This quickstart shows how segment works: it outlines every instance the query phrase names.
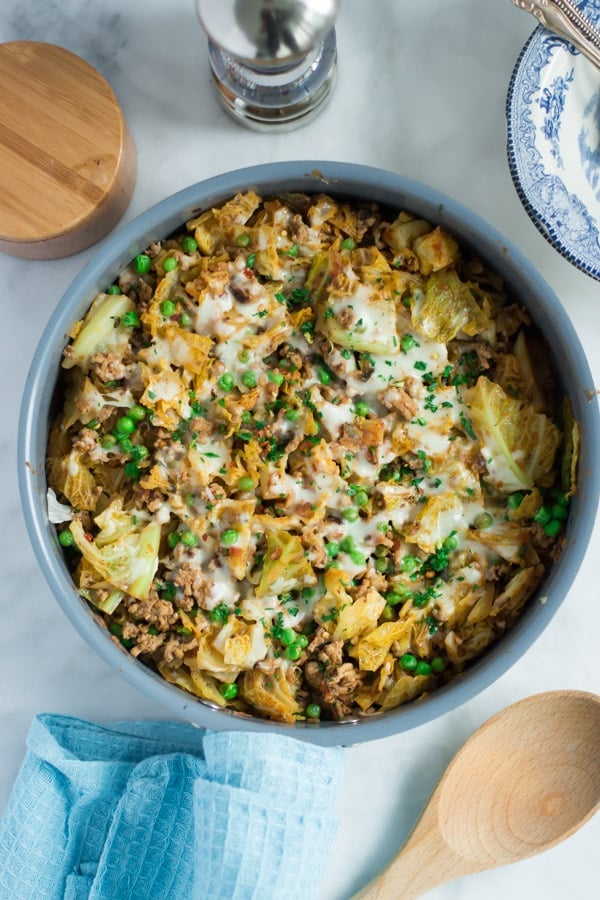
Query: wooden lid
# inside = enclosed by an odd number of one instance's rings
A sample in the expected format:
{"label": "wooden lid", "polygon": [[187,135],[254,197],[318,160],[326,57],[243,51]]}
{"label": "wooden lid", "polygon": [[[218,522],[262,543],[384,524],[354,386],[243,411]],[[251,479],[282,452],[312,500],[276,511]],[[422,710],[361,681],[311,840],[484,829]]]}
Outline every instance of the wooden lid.
{"label": "wooden lid", "polygon": [[0,241],[0,250],[19,257],[45,259],[72,255],[101,239],[119,220],[127,208],[135,185],[136,171],[135,149],[119,104],[106,80],[83,59],[55,45],[33,42],[0,43]]}

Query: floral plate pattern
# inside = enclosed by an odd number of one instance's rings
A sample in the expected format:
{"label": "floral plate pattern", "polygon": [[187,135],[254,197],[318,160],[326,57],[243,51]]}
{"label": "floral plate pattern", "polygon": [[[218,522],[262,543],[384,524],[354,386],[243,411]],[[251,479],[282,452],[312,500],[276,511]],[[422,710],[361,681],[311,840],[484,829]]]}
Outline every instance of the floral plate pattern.
{"label": "floral plate pattern", "polygon": [[[540,26],[533,33],[523,49],[513,71],[508,91],[506,111],[508,128],[508,161],[515,188],[529,216],[547,240],[574,265],[600,281],[600,71],[567,42]],[[578,7],[595,24],[600,26],[600,0],[580,0]]]}

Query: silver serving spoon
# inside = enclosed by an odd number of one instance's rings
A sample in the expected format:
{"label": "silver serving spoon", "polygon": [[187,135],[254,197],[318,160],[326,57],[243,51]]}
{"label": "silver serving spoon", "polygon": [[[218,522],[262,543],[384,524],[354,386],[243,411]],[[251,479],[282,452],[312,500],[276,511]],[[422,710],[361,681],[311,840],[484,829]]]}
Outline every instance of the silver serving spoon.
{"label": "silver serving spoon", "polygon": [[544,27],[568,41],[596,66],[600,69],[600,32],[578,8],[572,0],[513,0],[514,5],[531,13]]}

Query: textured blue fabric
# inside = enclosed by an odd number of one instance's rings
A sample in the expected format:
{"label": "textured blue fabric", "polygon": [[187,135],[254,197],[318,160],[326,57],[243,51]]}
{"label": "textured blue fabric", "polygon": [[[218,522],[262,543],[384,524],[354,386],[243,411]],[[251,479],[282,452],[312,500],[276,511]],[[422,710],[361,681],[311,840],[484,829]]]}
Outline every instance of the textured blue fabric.
{"label": "textured blue fabric", "polygon": [[41,714],[33,721],[27,740],[27,753],[0,824],[0,900],[140,900],[246,900],[269,897],[305,898],[317,895],[337,826],[334,810],[343,774],[344,751],[340,748],[323,749],[283,736],[232,732],[210,733],[180,722],[118,722],[106,727],[70,717]]}

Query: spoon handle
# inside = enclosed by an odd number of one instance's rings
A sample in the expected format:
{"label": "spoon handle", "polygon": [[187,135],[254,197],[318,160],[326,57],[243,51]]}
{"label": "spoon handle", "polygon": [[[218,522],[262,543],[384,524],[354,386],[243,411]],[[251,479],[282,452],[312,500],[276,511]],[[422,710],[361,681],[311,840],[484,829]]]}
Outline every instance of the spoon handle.
{"label": "spoon handle", "polygon": [[586,16],[582,14],[572,0],[513,0],[514,5],[531,13],[544,27],[567,40],[595,65],[600,68],[600,33],[589,20]]}
{"label": "spoon handle", "polygon": [[437,792],[436,790],[423,814],[402,850],[383,871],[354,896],[351,900],[413,900],[439,884],[480,870],[479,866],[473,864],[456,853],[446,844],[439,830]]}

